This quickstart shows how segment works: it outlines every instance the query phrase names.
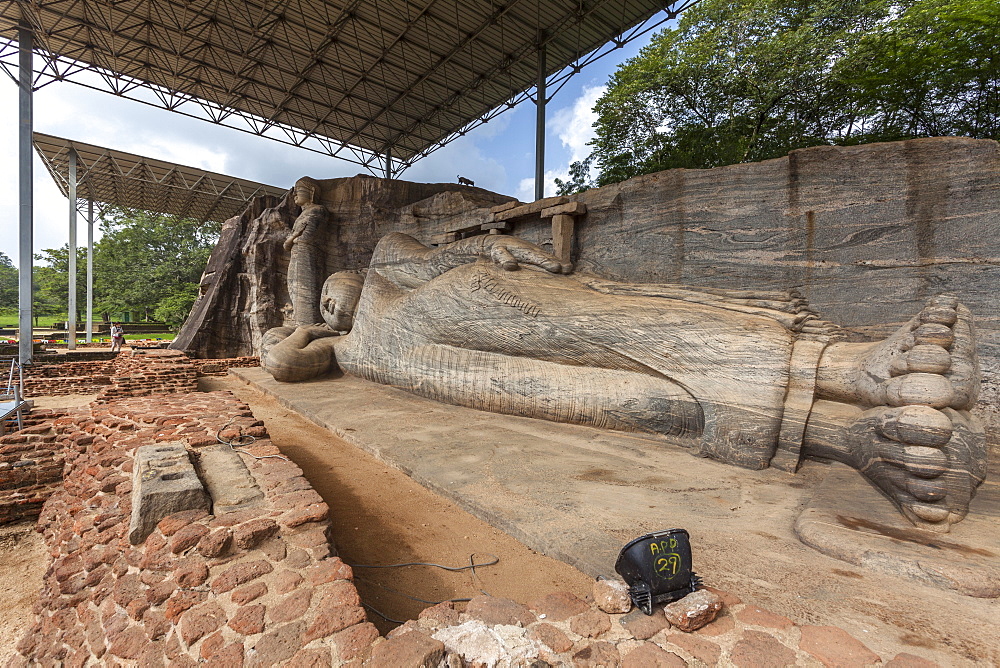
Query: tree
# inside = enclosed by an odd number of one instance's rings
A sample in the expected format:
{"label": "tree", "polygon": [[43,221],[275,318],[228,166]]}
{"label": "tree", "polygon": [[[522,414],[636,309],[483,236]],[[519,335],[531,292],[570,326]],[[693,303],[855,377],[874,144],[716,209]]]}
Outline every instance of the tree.
{"label": "tree", "polygon": [[8,256],[0,251],[0,311],[17,311],[18,307],[18,292],[19,288],[18,277],[18,271]]}
{"label": "tree", "polygon": [[95,261],[95,292],[100,292],[95,301],[99,310],[106,312],[143,311],[147,317],[162,306],[165,313],[173,313],[193,305],[201,275],[219,234],[220,226],[216,223],[209,223],[146,212],[127,214],[115,212],[101,221],[103,236],[98,244]]}
{"label": "tree", "polygon": [[[639,55],[620,66],[594,109],[599,114],[591,159],[599,172],[595,182],[602,185],[645,173],[676,167],[701,168],[780,157],[795,148],[944,134],[997,138],[1000,80],[997,55],[999,3],[979,0],[703,0],[683,14],[676,28],[659,32]],[[573,165],[568,191],[588,185],[590,178],[587,163]]]}
{"label": "tree", "polygon": [[862,38],[855,49],[839,62],[838,75],[853,92],[858,104],[865,109],[867,127],[855,137],[855,141],[878,141],[927,136],[951,135],[978,138],[1000,138],[1000,58],[997,54],[1000,38],[1000,2],[978,0],[923,0],[909,7],[893,20],[884,23]]}
{"label": "tree", "polygon": [[[42,263],[34,268],[34,290],[33,311],[38,315],[50,316],[68,313],[69,271],[69,244],[57,249],[45,249],[40,253],[35,255],[34,259]],[[76,266],[76,313],[78,323],[86,306],[86,250],[78,247]]]}
{"label": "tree", "polygon": [[187,318],[199,293],[199,286],[196,282],[183,285],[166,297],[160,300],[154,312],[154,316],[157,320],[165,323],[172,329],[179,329]]}

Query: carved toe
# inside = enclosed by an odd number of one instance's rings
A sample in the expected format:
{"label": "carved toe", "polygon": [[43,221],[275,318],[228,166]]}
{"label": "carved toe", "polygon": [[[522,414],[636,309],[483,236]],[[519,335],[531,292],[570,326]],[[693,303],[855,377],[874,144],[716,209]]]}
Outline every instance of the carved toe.
{"label": "carved toe", "polygon": [[886,401],[891,406],[923,405],[939,408],[951,405],[954,395],[952,385],[949,379],[941,375],[926,373],[912,373],[892,378],[885,383]]}
{"label": "carved toe", "polygon": [[952,357],[944,347],[937,345],[921,344],[915,346],[906,354],[905,365],[907,372],[914,373],[922,373],[943,374],[949,371],[952,365]]}
{"label": "carved toe", "polygon": [[933,448],[940,448],[947,444],[952,436],[952,422],[943,413],[928,406],[917,405],[890,409],[882,413],[877,426],[880,434],[900,443]]}

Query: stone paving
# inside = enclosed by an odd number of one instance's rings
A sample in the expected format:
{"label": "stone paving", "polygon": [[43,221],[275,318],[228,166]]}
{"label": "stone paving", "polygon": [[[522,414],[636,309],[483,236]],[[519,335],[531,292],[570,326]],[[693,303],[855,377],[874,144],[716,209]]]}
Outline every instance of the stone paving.
{"label": "stone paving", "polygon": [[[438,604],[382,638],[368,620],[352,581],[352,570],[337,557],[328,536],[327,507],[293,464],[282,457],[248,407],[228,393],[178,393],[106,399],[74,414],[55,415],[24,430],[63,462],[62,484],[53,485],[38,522],[52,556],[32,628],[23,638],[9,666],[41,665],[380,666],[680,666],[684,665],[919,666],[939,665],[908,653],[880,657],[861,640],[836,627],[803,625],[720,590],[699,591],[711,612],[695,619],[680,602],[678,611],[657,609],[651,617],[631,609],[612,584],[599,580],[587,601],[564,592],[545,593],[525,604],[498,597],[479,596],[466,605]],[[159,443],[183,444],[194,453],[225,440],[248,436],[257,440],[238,449],[265,501],[260,507],[227,513],[190,510],[165,517],[144,543],[133,547],[127,539],[131,502],[133,452],[140,446]]]}

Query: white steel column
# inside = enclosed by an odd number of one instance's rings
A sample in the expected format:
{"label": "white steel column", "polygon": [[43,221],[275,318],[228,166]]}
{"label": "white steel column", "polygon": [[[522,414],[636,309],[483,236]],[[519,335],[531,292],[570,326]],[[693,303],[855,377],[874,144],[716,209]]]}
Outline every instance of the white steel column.
{"label": "white steel column", "polygon": [[32,135],[33,129],[32,106],[33,68],[32,64],[33,34],[27,22],[21,21],[18,32],[19,66],[18,130],[19,218],[19,363],[27,366],[32,363],[32,324],[33,288],[32,284],[33,264],[33,192]]}
{"label": "white steel column", "polygon": [[69,181],[68,194],[70,207],[69,212],[68,293],[67,336],[67,349],[72,350],[76,349],[77,309],[76,273],[77,265],[77,155],[75,149],[69,148]]}
{"label": "white steel column", "polygon": [[87,302],[86,306],[87,312],[86,319],[86,343],[92,343],[93,335],[93,257],[94,253],[93,240],[94,210],[93,212],[93,199],[88,199],[87,220],[88,225],[87,244],[87,284],[86,288],[87,292],[86,298]]}

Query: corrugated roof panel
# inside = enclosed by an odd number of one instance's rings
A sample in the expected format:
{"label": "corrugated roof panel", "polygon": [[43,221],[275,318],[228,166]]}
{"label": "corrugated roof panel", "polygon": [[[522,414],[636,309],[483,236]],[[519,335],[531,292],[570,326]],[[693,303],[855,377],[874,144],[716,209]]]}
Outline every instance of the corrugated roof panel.
{"label": "corrugated roof panel", "polygon": [[262,195],[283,196],[288,190],[220,174],[39,133],[34,133],[34,146],[64,196],[68,196],[69,170],[69,153],[71,149],[77,152],[78,197],[116,206],[184,216],[201,220],[223,221],[242,212],[252,197]]}
{"label": "corrugated roof panel", "polygon": [[139,80],[141,84],[200,98],[202,104],[256,117],[246,123],[264,128],[273,120],[330,140],[381,153],[392,142],[394,156],[405,160],[425,151],[535,85],[539,33],[546,35],[548,71],[553,73],[664,8],[687,6],[692,0],[463,0],[124,0],[17,0],[0,5],[0,39],[15,40],[22,10],[35,27],[38,44],[52,56],[69,58]]}

